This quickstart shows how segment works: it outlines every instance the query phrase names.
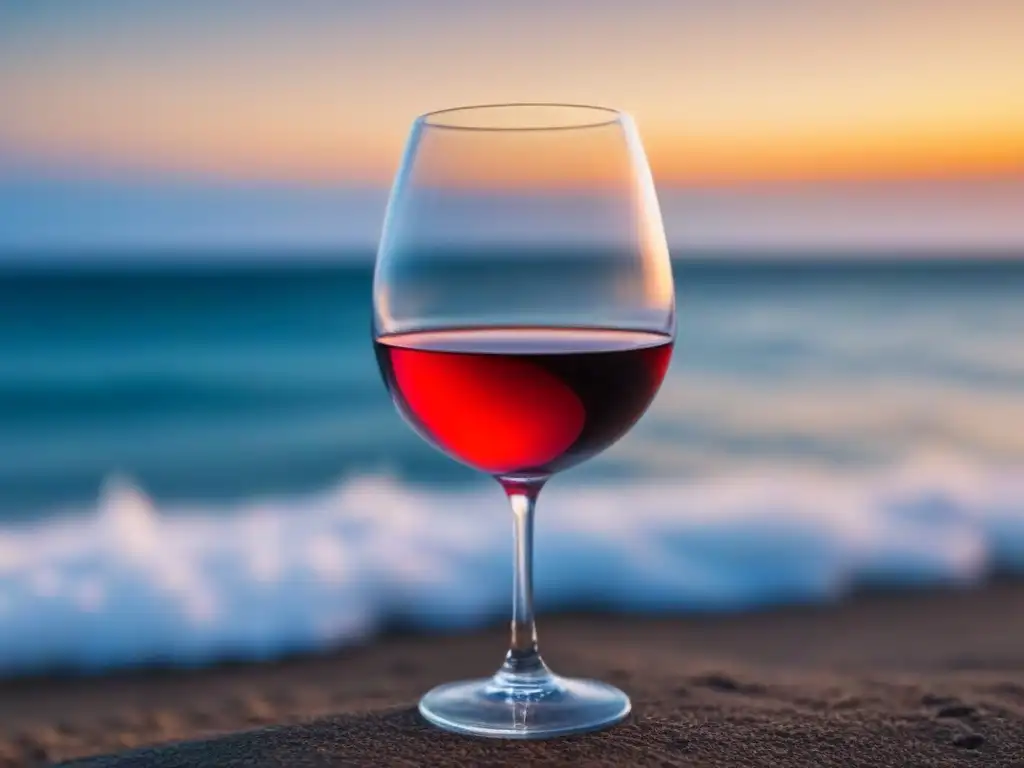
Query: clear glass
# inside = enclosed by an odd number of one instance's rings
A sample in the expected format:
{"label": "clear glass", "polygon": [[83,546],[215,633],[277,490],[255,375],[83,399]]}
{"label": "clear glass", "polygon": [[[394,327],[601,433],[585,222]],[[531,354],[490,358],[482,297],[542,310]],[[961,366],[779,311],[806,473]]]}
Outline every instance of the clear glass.
{"label": "clear glass", "polygon": [[601,107],[548,104],[509,104],[459,108],[425,114],[414,123],[389,202],[375,270],[373,335],[382,375],[401,414],[424,439],[459,461],[495,477],[506,493],[513,511],[515,558],[510,650],[494,677],[446,684],[427,693],[418,705],[425,719],[443,728],[467,734],[509,738],[543,738],[597,729],[619,722],[631,711],[627,695],[601,682],[561,678],[550,671],[539,654],[533,611],[532,544],[534,508],[541,488],[551,476],[602,451],[626,433],[651,403],[668,367],[675,331],[674,289],[669,256],[651,173],[633,120],[621,112]]}

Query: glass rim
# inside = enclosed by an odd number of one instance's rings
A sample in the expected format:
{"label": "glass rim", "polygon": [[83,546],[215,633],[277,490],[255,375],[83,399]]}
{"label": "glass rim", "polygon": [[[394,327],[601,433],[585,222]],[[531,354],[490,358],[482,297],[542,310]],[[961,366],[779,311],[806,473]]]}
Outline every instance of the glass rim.
{"label": "glass rim", "polygon": [[[560,102],[509,102],[459,106],[426,112],[416,118],[417,123],[428,127],[450,130],[484,132],[530,132],[576,130],[603,127],[622,122],[627,118],[626,112],[610,107],[588,104]],[[535,123],[502,125],[483,122],[463,121],[456,119],[461,115],[476,115],[501,111],[527,112],[531,110],[558,110],[579,115],[576,119],[556,120],[539,120]]]}

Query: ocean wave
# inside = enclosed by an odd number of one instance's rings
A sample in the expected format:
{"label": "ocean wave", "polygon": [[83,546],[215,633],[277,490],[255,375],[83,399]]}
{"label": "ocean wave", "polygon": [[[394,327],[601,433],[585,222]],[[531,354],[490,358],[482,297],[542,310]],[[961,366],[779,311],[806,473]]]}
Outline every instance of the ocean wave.
{"label": "ocean wave", "polygon": [[[309,497],[259,499],[233,505],[181,504],[161,508],[125,478],[108,481],[95,509],[0,529],[0,672],[6,675],[57,669],[89,671],[147,663],[200,664],[226,659],[256,659],[353,643],[395,623],[431,631],[464,628],[495,620],[508,610],[511,570],[510,520],[497,487],[449,489],[415,487],[385,476],[366,476]],[[774,604],[831,600],[858,586],[962,585],[979,580],[993,569],[1024,571],[1024,472],[993,469],[946,457],[930,457],[874,474],[843,475],[818,472],[729,475],[703,481],[636,481],[600,486],[573,485],[572,476],[554,481],[543,495],[537,521],[537,597],[543,609],[598,608],[621,611],[734,610]]]}

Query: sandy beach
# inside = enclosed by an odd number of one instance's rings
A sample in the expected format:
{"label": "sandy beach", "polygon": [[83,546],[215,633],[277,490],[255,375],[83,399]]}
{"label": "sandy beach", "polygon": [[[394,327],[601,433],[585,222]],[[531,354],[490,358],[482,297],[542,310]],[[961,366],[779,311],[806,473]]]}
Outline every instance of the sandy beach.
{"label": "sandy beach", "polygon": [[999,582],[969,591],[865,595],[834,606],[781,609],[757,614],[671,618],[585,615],[544,617],[541,626],[544,654],[558,672],[599,677],[620,685],[633,696],[634,712],[625,724],[606,732],[546,742],[514,743],[465,739],[438,732],[422,722],[414,710],[418,694],[440,681],[491,672],[500,659],[505,638],[502,628],[453,636],[394,635],[365,646],[329,655],[206,669],[132,672],[101,677],[19,679],[0,684],[0,764],[34,766],[69,760],[82,768],[145,766],[509,765],[809,766],[1024,765],[1024,583]]}

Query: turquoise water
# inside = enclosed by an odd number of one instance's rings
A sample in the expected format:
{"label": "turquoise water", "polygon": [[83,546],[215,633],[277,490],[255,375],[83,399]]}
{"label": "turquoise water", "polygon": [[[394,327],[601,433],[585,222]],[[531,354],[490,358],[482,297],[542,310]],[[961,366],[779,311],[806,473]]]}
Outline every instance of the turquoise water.
{"label": "turquoise water", "polygon": [[[340,266],[317,260],[235,265],[119,266],[8,270],[0,274],[0,670],[260,655],[348,641],[393,621],[444,628],[489,621],[507,604],[508,523],[497,488],[426,446],[399,420],[379,380],[369,339],[371,270],[369,256]],[[979,578],[991,567],[1016,568],[1024,558],[1024,262],[918,262],[897,264],[677,263],[679,336],[671,372],[656,403],[633,432],[603,456],[554,480],[545,494],[539,526],[539,596],[550,608],[599,604],[619,610],[715,609],[830,597],[860,583],[902,584]]]}
{"label": "turquoise water", "polygon": [[[35,516],[91,502],[111,473],[129,475],[159,499],[232,499],[313,491],[353,475],[382,472],[414,482],[465,483],[477,478],[421,443],[397,418],[378,377],[369,341],[371,269],[362,266],[326,266],[38,272],[0,275],[0,509],[5,518]],[[986,463],[1017,462],[1024,454],[1024,438],[999,433],[1024,415],[1024,264],[863,266],[839,267],[680,264],[676,268],[679,291],[679,341],[667,388],[642,425],[621,446],[572,478],[682,477],[760,465],[867,466],[899,462],[922,452],[947,451]]]}

